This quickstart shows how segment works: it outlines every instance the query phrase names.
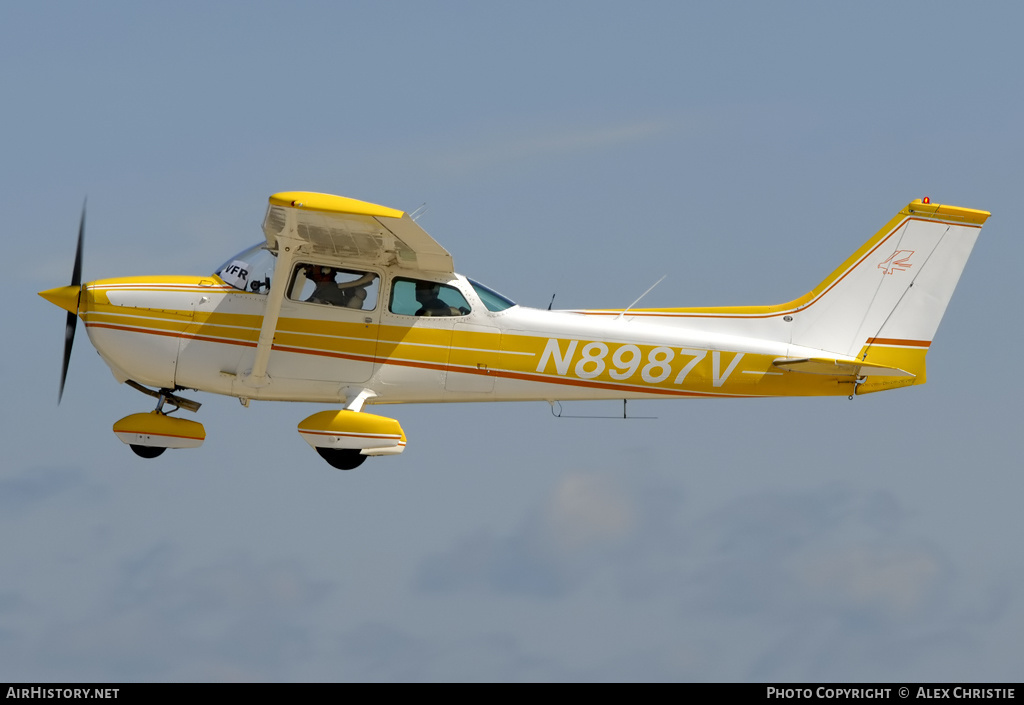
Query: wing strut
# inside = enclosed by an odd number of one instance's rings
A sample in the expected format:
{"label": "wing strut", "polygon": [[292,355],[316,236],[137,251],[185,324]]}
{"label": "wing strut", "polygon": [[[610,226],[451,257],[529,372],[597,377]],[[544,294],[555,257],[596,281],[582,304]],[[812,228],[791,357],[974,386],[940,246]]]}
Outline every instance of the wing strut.
{"label": "wing strut", "polygon": [[293,263],[296,257],[299,243],[293,240],[278,237],[277,242],[277,256],[272,285],[267,297],[267,302],[253,363],[252,368],[242,381],[247,386],[257,388],[266,386],[271,382],[266,371],[282,304],[288,284]]}

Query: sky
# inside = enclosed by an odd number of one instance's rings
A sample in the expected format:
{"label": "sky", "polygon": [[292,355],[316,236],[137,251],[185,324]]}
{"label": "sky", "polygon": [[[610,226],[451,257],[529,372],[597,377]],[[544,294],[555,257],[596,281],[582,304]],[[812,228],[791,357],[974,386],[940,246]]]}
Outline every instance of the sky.
{"label": "sky", "polygon": [[[1024,174],[1024,80],[1019,35],[1024,9],[1012,3],[474,2],[99,2],[11,3],[0,26],[0,187],[4,195],[3,320],[3,458],[0,465],[0,681],[1019,681],[1024,652],[1021,383],[1014,351],[1023,346],[1018,271],[1024,250],[1015,220]],[[914,198],[992,211],[930,350],[927,385],[856,398],[631,402],[635,420],[553,418],[546,403],[386,406],[410,439],[402,456],[371,459],[355,472],[335,472],[309,449],[294,426],[323,405],[237,401],[198,392],[205,446],[139,460],[110,431],[117,418],[152,409],[151,400],[116,382],[79,328],[62,404],[57,404],[65,315],[35,293],[70,281],[79,214],[89,199],[83,279],[146,274],[204,274],[257,240],[268,195],[285,189],[336,193],[409,211],[428,205],[418,222],[452,253],[458,270],[531,307],[624,307],[663,275],[644,306],[770,305],[803,295]],[[617,414],[619,404],[566,405],[581,414]]]}

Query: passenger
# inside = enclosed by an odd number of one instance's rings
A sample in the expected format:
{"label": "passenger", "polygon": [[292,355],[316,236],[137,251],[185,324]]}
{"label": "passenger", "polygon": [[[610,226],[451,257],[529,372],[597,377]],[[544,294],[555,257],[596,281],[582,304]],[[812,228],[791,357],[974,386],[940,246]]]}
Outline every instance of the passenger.
{"label": "passenger", "polygon": [[367,292],[365,286],[361,286],[354,289],[347,290],[351,293],[346,305],[348,308],[357,309],[362,309],[367,296]]}

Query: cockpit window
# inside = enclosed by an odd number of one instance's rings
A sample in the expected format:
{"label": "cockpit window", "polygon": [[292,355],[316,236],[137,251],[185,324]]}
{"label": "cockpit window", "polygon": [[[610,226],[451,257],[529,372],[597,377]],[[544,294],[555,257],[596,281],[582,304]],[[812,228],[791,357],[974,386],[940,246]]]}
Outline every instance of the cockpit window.
{"label": "cockpit window", "polygon": [[276,255],[268,250],[265,243],[258,243],[231,258],[215,271],[216,275],[234,288],[244,291],[250,291],[261,294],[268,294],[276,262]]}
{"label": "cockpit window", "polygon": [[375,273],[321,265],[303,263],[296,266],[289,289],[288,297],[293,300],[363,310],[373,310],[377,305],[379,278]]}
{"label": "cockpit window", "polygon": [[500,312],[516,305],[514,302],[493,290],[471,279],[468,280],[487,309],[492,312]]}
{"label": "cockpit window", "polygon": [[463,316],[470,313],[469,304],[459,290],[452,286],[429,281],[404,278],[397,278],[392,282],[390,309],[392,313],[404,315],[436,317],[441,316]]}

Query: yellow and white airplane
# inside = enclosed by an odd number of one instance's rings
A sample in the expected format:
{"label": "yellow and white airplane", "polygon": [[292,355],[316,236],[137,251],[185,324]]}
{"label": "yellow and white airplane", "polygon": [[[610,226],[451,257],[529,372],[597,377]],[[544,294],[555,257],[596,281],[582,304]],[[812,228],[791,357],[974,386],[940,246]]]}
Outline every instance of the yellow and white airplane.
{"label": "yellow and white airplane", "polygon": [[251,399],[316,402],[336,406],[300,421],[297,431],[333,467],[351,470],[369,456],[401,454],[407,441],[398,421],[363,411],[365,405],[410,402],[446,402],[840,395],[850,396],[925,383],[925,356],[988,212],[931,203],[926,199],[912,201],[808,294],[779,305],[741,307],[552,311],[521,307],[486,286],[455,273],[450,254],[402,211],[340,196],[289,191],[271,196],[263,227],[265,240],[229,259],[210,276],[143,276],[80,282],[84,211],[71,285],[39,293],[68,312],[62,391],[77,317],[84,321],[90,340],[118,380],[159,399],[153,412],[132,414],[114,424],[114,433],[142,457],[155,457],[168,448],[197,448],[206,436],[201,424],[169,414],[200,407],[177,392],[190,389],[237,397],[247,407]]}

